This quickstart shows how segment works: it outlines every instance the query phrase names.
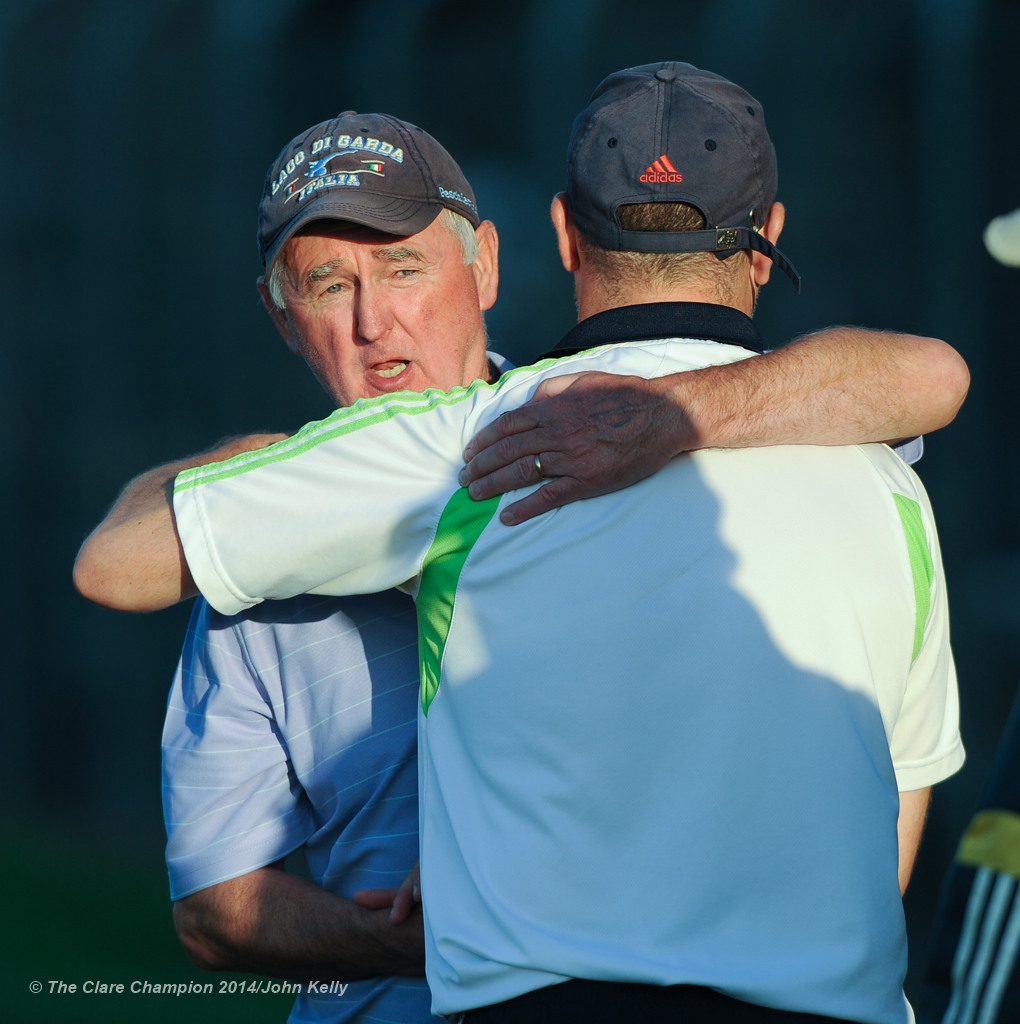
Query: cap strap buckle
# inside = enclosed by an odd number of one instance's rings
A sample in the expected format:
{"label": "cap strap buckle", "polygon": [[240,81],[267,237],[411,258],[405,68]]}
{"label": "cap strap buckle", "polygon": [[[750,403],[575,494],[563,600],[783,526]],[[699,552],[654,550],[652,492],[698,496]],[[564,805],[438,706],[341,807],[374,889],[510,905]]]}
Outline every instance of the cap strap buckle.
{"label": "cap strap buckle", "polygon": [[733,250],[738,248],[739,238],[739,233],[737,229],[731,228],[725,229],[716,229],[716,250]]}

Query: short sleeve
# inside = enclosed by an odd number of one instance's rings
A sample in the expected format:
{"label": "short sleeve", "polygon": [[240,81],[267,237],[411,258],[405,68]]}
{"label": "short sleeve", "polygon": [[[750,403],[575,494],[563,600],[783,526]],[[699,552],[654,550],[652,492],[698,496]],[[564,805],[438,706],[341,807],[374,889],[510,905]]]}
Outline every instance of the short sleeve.
{"label": "short sleeve", "polygon": [[193,892],[276,861],[303,844],[315,829],[310,804],[294,774],[270,704],[249,668],[233,621],[213,611],[203,599],[197,600],[169,698],[162,742],[163,803],[168,840],[167,857],[172,899],[179,899]]}
{"label": "short sleeve", "polygon": [[892,446],[896,454],[908,465],[914,466],[923,457],[924,443],[923,435],[903,440]]}
{"label": "short sleeve", "polygon": [[[923,789],[947,778],[962,766],[965,756],[959,730],[959,704],[956,672],[950,644],[949,612],[944,575],[937,535],[927,496],[919,489],[917,499],[901,503],[901,513],[911,557],[918,614],[915,648],[902,703],[890,742],[899,790]],[[927,604],[927,615],[922,614]]]}

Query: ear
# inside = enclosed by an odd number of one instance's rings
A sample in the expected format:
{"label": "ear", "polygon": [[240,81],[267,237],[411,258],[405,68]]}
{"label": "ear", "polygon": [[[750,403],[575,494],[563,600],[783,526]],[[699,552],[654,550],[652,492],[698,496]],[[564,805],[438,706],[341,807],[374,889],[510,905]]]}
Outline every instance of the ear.
{"label": "ear", "polygon": [[273,300],[264,277],[259,277],[256,283],[264,307],[271,317],[278,331],[291,351],[297,355],[302,355],[291,330],[285,309],[279,309]]}
{"label": "ear", "polygon": [[471,268],[474,274],[478,294],[480,310],[484,312],[493,306],[497,298],[499,274],[498,259],[499,240],[495,225],[487,220],[481,223],[475,232],[478,243],[478,254]]}
{"label": "ear", "polygon": [[[778,240],[785,223],[785,208],[781,202],[775,201],[759,233],[774,245],[778,245]],[[767,283],[773,266],[772,262],[767,256],[750,250],[752,269],[752,280],[755,286],[760,287]]]}
{"label": "ear", "polygon": [[573,224],[567,199],[566,194],[561,192],[553,197],[550,213],[556,235],[561,261],[565,269],[570,273],[575,273],[579,268],[579,260],[576,236],[576,229]]}

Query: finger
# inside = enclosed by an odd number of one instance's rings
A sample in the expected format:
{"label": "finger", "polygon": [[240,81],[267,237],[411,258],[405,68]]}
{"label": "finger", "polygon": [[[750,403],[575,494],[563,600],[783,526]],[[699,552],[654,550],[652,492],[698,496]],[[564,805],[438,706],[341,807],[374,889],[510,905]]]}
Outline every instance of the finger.
{"label": "finger", "polygon": [[409,917],[417,903],[420,903],[420,885],[418,872],[415,868],[400,886],[394,898],[390,916],[392,923],[397,924],[401,923]]}
{"label": "finger", "polygon": [[536,450],[533,446],[537,441],[537,434],[534,430],[523,434],[517,434],[502,438],[483,450],[477,451],[461,471],[460,480],[463,487],[472,481],[509,468],[516,462],[534,455]]}
{"label": "finger", "polygon": [[550,462],[555,466],[554,456],[547,453],[542,455],[542,475],[539,474],[534,455],[527,455],[512,462],[471,482],[468,486],[469,495],[475,500],[481,501],[540,482],[556,475],[551,471]]}
{"label": "finger", "polygon": [[357,905],[369,909],[383,909],[391,907],[398,894],[399,890],[390,888],[385,889],[359,890],[355,892],[352,898]]}
{"label": "finger", "polygon": [[507,506],[500,514],[500,520],[504,525],[515,526],[551,510],[580,499],[595,496],[603,492],[583,485],[573,478],[564,477],[552,480],[525,497]]}
{"label": "finger", "polygon": [[389,913],[389,920],[395,925],[399,925],[408,920],[417,903],[410,889],[397,889],[396,897],[393,901],[393,906]]}
{"label": "finger", "polygon": [[469,443],[464,452],[464,460],[469,463],[482,452],[490,449],[506,438],[515,436],[532,429],[538,425],[538,420],[534,409],[525,404],[516,409],[505,412],[479,431]]}
{"label": "finger", "polygon": [[593,371],[579,371],[581,372],[570,373],[544,378],[534,392],[529,402],[536,402],[543,401],[561,394],[581,379],[587,377],[596,377],[600,374]]}

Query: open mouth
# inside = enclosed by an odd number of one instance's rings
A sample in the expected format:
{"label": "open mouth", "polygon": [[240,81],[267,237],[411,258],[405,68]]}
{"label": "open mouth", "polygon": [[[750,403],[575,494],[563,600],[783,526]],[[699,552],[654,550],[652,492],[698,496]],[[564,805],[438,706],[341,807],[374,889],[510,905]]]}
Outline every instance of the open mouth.
{"label": "open mouth", "polygon": [[394,378],[404,371],[407,367],[408,363],[404,361],[395,361],[380,367],[373,367],[374,371],[377,375],[386,379]]}

